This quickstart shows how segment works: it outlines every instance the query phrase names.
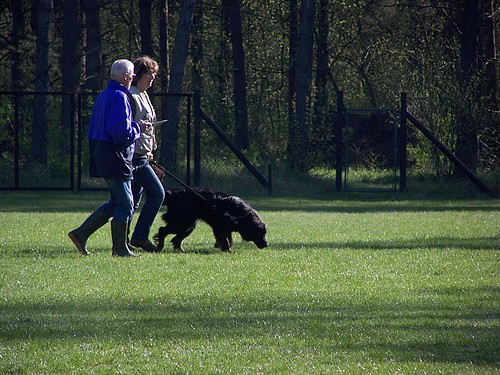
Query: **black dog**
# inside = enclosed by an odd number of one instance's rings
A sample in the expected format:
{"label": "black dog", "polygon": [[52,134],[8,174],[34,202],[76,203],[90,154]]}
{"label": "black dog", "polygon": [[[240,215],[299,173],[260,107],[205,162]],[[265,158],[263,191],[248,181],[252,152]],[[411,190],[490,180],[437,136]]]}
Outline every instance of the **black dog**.
{"label": "black dog", "polygon": [[239,197],[228,195],[224,193],[216,192],[206,189],[187,189],[185,190],[167,190],[163,205],[167,205],[167,212],[161,216],[167,225],[160,228],[155,237],[159,249],[163,249],[165,237],[170,234],[175,234],[171,241],[175,250],[183,251],[182,244],[183,240],[190,235],[195,228],[198,220],[202,220],[211,226],[216,240],[215,246],[227,253],[233,245],[232,232],[239,232],[243,240],[254,242],[259,249],[269,246],[266,237],[266,227],[259,217],[256,211],[247,203]]}

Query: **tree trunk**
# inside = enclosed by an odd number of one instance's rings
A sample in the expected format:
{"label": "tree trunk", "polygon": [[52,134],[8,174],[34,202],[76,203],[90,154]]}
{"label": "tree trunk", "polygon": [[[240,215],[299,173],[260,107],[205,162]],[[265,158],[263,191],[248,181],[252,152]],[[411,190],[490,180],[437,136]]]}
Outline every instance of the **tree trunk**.
{"label": "tree trunk", "polygon": [[224,9],[224,13],[228,16],[230,27],[230,32],[232,45],[233,69],[234,116],[235,126],[238,145],[244,149],[248,149],[249,144],[248,135],[248,123],[247,98],[245,64],[245,55],[243,45],[240,4],[241,0],[223,0],[222,5]]}
{"label": "tree trunk", "polygon": [[[316,142],[324,143],[331,135],[331,129],[328,125],[328,99],[327,84],[329,71],[328,66],[329,48],[328,44],[329,24],[329,0],[320,0],[319,6],[317,26],[317,49],[316,60],[315,93],[313,128],[313,137]],[[321,157],[324,155],[316,155]]]}
{"label": "tree trunk", "polygon": [[[463,98],[458,105],[456,114],[457,124],[456,156],[473,171],[476,169],[478,162],[478,144],[477,140],[478,130],[476,121],[470,109],[479,99],[479,93],[473,79],[477,76],[478,70],[478,63],[482,0],[463,0],[463,8],[460,21],[461,41],[460,71]],[[460,170],[456,167],[455,174],[462,175]]]}
{"label": "tree trunk", "polygon": [[[52,21],[53,5],[52,0],[39,0],[36,49],[35,86],[35,90],[39,92],[48,92],[49,53],[50,32]],[[46,95],[36,95],[34,99],[34,109],[33,124],[31,144],[31,153],[32,161],[43,164],[47,164],[47,140],[48,118],[48,101]]]}
{"label": "tree trunk", "polygon": [[[164,93],[168,91],[170,73],[169,50],[169,44],[168,21],[169,11],[168,0],[158,0],[159,29],[159,53],[160,59],[159,63],[160,67],[159,73],[161,92]],[[166,118],[168,98],[163,96],[161,103],[161,110],[162,118]]]}
{"label": "tree trunk", "polygon": [[193,36],[191,45],[192,67],[191,72],[192,92],[194,93],[193,104],[193,111],[194,119],[193,124],[194,128],[193,137],[193,167],[193,182],[195,186],[199,184],[201,173],[200,169],[201,159],[201,114],[199,113],[200,101],[204,91],[203,68],[203,57],[204,49],[203,40],[204,21],[203,6],[200,2],[195,5],[193,20]]}
{"label": "tree trunk", "polygon": [[139,0],[140,19],[141,49],[141,54],[151,56],[153,55],[152,26],[152,15],[151,17],[152,9],[152,0]]}
{"label": "tree trunk", "polygon": [[[182,2],[176,33],[175,43],[172,60],[171,75],[168,92],[172,94],[181,94],[182,91],[188,54],[190,37],[195,0],[186,0]],[[169,97],[166,108],[166,119],[168,119],[168,125],[162,128],[161,139],[162,139],[161,160],[168,169],[172,171],[176,171],[177,159],[179,124],[179,115],[180,105],[182,98],[178,96]]]}
{"label": "tree trunk", "polygon": [[85,68],[85,79],[83,85],[84,88],[97,93],[102,87],[102,74],[101,35],[101,31],[99,11],[99,1],[91,0],[81,0],[82,8],[84,12],[85,22],[84,46],[85,50],[84,62]]}
{"label": "tree trunk", "polygon": [[[158,14],[159,23],[158,28],[160,43],[160,62],[159,60],[160,69],[159,73],[160,81],[161,92],[168,92],[168,84],[170,77],[170,62],[168,54],[169,50],[168,37],[168,0],[158,0]],[[167,98],[163,98],[161,104],[161,109],[162,117],[164,117],[164,113],[166,113]]]}
{"label": "tree trunk", "polygon": [[224,10],[224,6],[220,6],[220,23],[219,46],[219,53],[218,60],[216,64],[217,68],[217,97],[216,102],[221,103],[228,103],[225,105],[219,105],[214,108],[214,112],[216,113],[215,118],[221,126],[222,130],[228,131],[228,119],[231,118],[231,109],[229,100],[227,99],[229,95],[227,91],[228,83],[230,76],[229,72],[230,60],[230,51],[228,41],[230,33],[230,21],[228,15]]}
{"label": "tree trunk", "polygon": [[289,29],[289,52],[288,75],[288,134],[287,159],[293,168],[295,156],[294,154],[295,146],[292,144],[296,141],[297,126],[295,110],[296,91],[297,89],[296,85],[297,55],[298,31],[298,5],[297,0],[290,0]]}
{"label": "tree trunk", "polygon": [[485,32],[484,41],[486,71],[489,93],[488,93],[493,103],[494,107],[496,107],[498,87],[497,71],[496,66],[495,24],[494,17],[495,13],[494,8],[494,0],[484,0],[484,34]]}
{"label": "tree trunk", "polygon": [[[78,89],[80,55],[78,50],[80,31],[78,15],[78,0],[64,0],[63,40],[62,59],[62,90],[66,93],[75,93]],[[65,94],[62,98],[61,117],[62,131],[66,136],[60,147],[63,155],[68,155],[69,152],[67,139],[69,139],[70,134],[70,128],[74,122],[70,118],[76,113],[72,110],[71,102],[75,98]]]}
{"label": "tree trunk", "polygon": [[[168,92],[168,88],[170,75],[169,50],[169,4],[168,0],[158,0],[157,4],[159,20],[159,53],[160,59],[159,63],[160,67],[159,74],[161,92],[164,93]],[[166,120],[167,106],[169,101],[168,97],[165,96],[161,98],[161,118]],[[166,130],[162,130],[165,128],[160,127],[159,133],[161,142],[159,149],[161,153],[163,149],[163,134],[166,134]],[[160,161],[165,160],[160,154]]]}
{"label": "tree trunk", "polygon": [[24,21],[24,13],[21,1],[12,1],[10,4],[10,9],[12,13],[11,47],[10,58],[11,56],[11,73],[12,89],[15,91],[21,91],[23,86],[22,84],[21,61],[22,63],[20,43],[25,32]]}
{"label": "tree trunk", "polygon": [[300,14],[299,36],[297,50],[297,83],[296,106],[296,128],[291,142],[293,159],[293,165],[304,171],[307,167],[308,127],[309,122],[308,118],[310,106],[311,94],[312,61],[313,53],[314,26],[315,10],[315,0],[302,0]]}
{"label": "tree trunk", "polygon": [[191,45],[192,65],[192,92],[198,92],[203,96],[203,81],[202,77],[203,73],[202,66],[203,68],[203,39],[202,34],[203,26],[203,7],[201,3],[198,3],[195,7],[193,19],[193,23],[194,27],[193,32],[193,37]]}

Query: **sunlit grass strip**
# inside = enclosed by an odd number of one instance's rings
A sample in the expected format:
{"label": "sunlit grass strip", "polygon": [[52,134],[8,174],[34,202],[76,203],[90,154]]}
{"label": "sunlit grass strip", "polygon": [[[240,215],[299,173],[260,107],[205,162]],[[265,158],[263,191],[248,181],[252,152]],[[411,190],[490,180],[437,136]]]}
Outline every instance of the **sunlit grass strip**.
{"label": "sunlit grass strip", "polygon": [[102,228],[90,242],[93,256],[80,258],[66,237],[66,231],[79,223],[87,212],[47,212],[3,212],[0,230],[0,297],[0,373],[290,373],[419,373],[498,374],[498,299],[499,219],[498,201],[479,202],[401,202],[362,200],[330,202],[312,200],[260,199],[254,202],[269,227],[270,248],[261,252],[251,244],[236,241],[234,254],[222,254],[214,249],[209,227],[200,226],[186,242],[187,254],[147,254],[139,259],[117,259],[111,257],[109,228]]}

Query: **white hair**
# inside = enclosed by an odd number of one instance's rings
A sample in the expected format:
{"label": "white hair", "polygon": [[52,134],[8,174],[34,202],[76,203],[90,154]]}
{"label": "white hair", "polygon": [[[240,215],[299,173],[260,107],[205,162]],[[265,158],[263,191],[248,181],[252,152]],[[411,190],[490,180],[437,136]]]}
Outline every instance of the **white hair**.
{"label": "white hair", "polygon": [[111,67],[111,78],[116,77],[118,77],[126,73],[131,71],[132,73],[134,70],[134,66],[132,62],[126,59],[119,59],[114,62]]}

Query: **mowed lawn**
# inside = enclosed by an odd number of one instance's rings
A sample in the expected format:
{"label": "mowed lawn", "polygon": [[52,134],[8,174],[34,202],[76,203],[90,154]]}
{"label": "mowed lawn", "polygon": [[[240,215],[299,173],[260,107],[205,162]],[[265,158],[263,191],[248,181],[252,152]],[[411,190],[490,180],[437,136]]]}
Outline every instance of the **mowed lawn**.
{"label": "mowed lawn", "polygon": [[[0,198],[0,374],[11,374],[433,374],[500,374],[499,264],[500,256],[500,199],[431,200],[413,199],[404,195],[362,194],[333,195],[325,198],[242,197],[255,207],[268,227],[269,248],[260,250],[236,236],[232,254],[223,254],[213,247],[213,237],[209,227],[201,224],[185,242],[186,253],[172,253],[169,246],[160,254],[146,254],[136,259],[119,259],[111,256],[110,225],[101,228],[88,242],[92,256],[79,257],[66,233],[80,224],[92,210],[107,198],[106,193],[2,192]],[[162,224],[158,216],[152,232]]]}

